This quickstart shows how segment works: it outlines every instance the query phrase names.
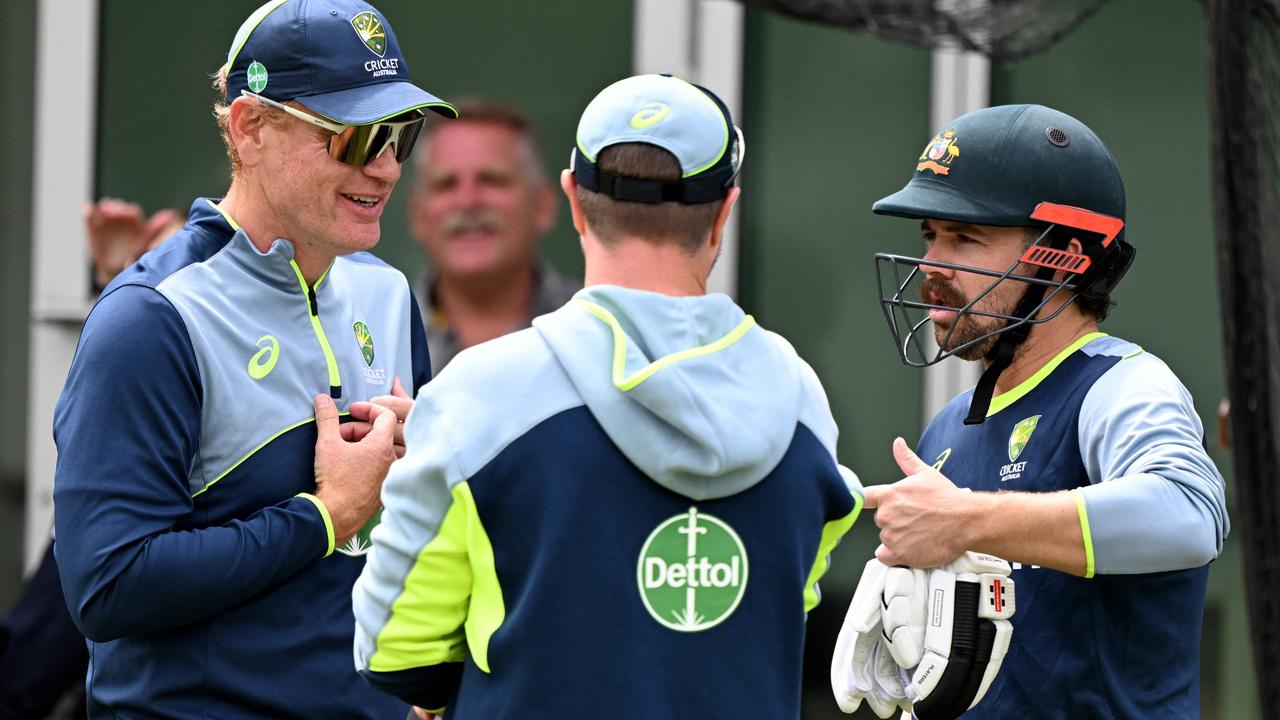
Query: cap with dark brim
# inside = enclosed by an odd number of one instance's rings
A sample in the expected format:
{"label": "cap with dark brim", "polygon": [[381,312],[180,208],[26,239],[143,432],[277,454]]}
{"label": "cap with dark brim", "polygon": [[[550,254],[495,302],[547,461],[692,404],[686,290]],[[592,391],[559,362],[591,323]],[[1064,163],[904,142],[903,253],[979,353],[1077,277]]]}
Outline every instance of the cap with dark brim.
{"label": "cap with dark brim", "polygon": [[[1010,224],[1011,213],[1015,218],[1017,211],[981,199],[952,184],[936,181],[929,178],[916,177],[900,190],[875,202],[872,207],[873,213],[916,219],[939,219],[978,225],[1003,226],[1014,226]],[[1026,221],[1014,225],[1030,225],[1031,221],[1028,217]]]}
{"label": "cap with dark brim", "polygon": [[430,110],[449,118],[457,118],[459,113],[454,106],[421,89],[409,82],[391,81],[383,83],[361,86],[339,91],[293,98],[304,106],[325,117],[339,123],[349,125],[362,125],[382,121],[415,109]]}

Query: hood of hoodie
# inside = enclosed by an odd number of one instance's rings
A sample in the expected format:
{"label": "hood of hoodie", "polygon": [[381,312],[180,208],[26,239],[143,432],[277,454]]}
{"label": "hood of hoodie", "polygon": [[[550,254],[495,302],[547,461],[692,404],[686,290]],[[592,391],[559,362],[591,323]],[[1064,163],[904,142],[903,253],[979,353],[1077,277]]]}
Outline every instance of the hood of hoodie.
{"label": "hood of hoodie", "polygon": [[750,488],[774,470],[790,446],[798,423],[813,398],[806,398],[806,373],[812,373],[784,339],[762,329],[725,294],[677,297],[611,286],[592,286],[577,293],[567,305],[533,323],[612,442],[651,479],[668,489],[698,501],[728,496]]}

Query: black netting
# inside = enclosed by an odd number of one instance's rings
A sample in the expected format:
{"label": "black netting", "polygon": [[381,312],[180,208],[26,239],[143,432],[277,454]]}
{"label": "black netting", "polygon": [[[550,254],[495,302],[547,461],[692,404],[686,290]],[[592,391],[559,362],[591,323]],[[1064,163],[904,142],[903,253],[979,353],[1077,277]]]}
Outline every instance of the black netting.
{"label": "black netting", "polygon": [[1208,50],[1213,137],[1214,200],[1225,351],[1237,493],[1233,523],[1242,540],[1247,603],[1262,712],[1264,718],[1280,718],[1280,572],[1280,483],[1275,475],[1280,463],[1280,246],[1280,51],[1280,3],[1276,0],[1207,0]]}
{"label": "black netting", "polygon": [[1019,59],[1043,50],[1073,30],[1109,0],[741,0],[744,4],[762,7],[797,18],[863,31],[891,39],[929,47],[953,47],[982,52],[998,60]]}

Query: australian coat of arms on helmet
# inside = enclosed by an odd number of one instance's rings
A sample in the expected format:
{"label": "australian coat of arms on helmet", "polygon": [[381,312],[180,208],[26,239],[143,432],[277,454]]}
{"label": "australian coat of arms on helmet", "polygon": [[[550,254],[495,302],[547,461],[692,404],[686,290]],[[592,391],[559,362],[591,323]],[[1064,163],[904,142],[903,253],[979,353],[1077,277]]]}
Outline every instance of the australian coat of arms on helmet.
{"label": "australian coat of arms on helmet", "polygon": [[949,165],[960,153],[960,149],[956,141],[958,136],[955,131],[950,129],[940,134],[935,136],[925,148],[920,157],[917,171],[928,170],[939,175],[947,175],[950,170]]}

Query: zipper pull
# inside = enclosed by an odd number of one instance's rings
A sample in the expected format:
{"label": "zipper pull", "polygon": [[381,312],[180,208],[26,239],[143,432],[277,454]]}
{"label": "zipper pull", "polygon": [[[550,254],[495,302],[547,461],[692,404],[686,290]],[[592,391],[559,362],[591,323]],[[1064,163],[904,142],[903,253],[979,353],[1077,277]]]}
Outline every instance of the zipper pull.
{"label": "zipper pull", "polygon": [[318,305],[314,287],[308,287],[308,297],[310,312],[312,316],[318,316]]}

